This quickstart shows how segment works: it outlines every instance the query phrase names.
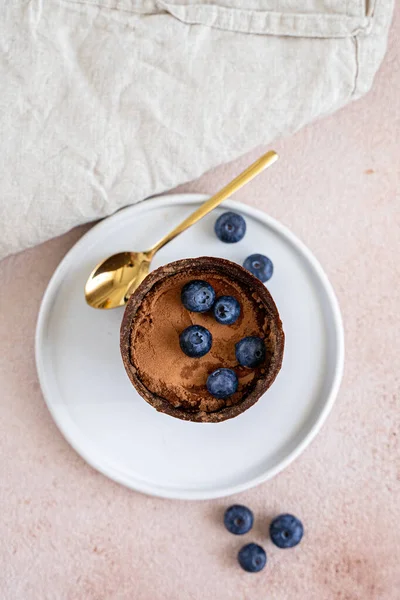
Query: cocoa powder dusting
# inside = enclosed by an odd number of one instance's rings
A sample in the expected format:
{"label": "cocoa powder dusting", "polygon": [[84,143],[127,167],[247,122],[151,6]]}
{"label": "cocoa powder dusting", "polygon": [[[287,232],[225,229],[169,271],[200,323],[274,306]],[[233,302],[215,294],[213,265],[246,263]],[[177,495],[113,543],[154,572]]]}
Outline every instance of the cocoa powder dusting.
{"label": "cocoa powder dusting", "polygon": [[[250,393],[258,377],[268,368],[270,340],[270,330],[266,311],[260,299],[255,295],[247,292],[239,283],[215,274],[197,276],[191,272],[191,276],[180,274],[165,279],[154,286],[144,299],[132,323],[130,359],[144,385],[153,393],[167,400],[171,405],[189,410],[212,412],[239,402]],[[191,313],[182,305],[180,296],[182,288],[187,282],[197,278],[204,279],[214,287],[217,297],[223,295],[233,295],[241,304],[241,315],[234,325],[222,325],[217,323],[211,314]],[[213,343],[210,352],[201,358],[190,358],[183,353],[179,344],[179,334],[191,324],[198,324],[207,328],[213,336]],[[235,357],[235,345],[241,338],[255,334],[265,339],[267,354],[266,362],[257,369],[247,369],[239,366]],[[206,381],[209,374],[219,367],[234,368],[239,378],[239,388],[237,393],[225,400],[216,399],[207,392]]]}

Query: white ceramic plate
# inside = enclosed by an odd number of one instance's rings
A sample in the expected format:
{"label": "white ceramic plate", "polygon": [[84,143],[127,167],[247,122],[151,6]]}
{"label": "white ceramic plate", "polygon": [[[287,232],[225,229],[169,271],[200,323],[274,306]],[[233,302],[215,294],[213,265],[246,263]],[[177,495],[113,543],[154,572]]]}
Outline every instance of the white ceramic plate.
{"label": "white ceramic plate", "polygon": [[[223,257],[242,264],[247,255],[258,252],[268,255],[274,263],[274,275],[267,284],[280,312],[286,337],[285,351],[282,369],[271,389],[249,410],[235,418],[218,424],[187,423],[157,412],[140,397],[131,385],[123,367],[119,349],[119,331],[123,310],[99,311],[86,306],[83,292],[86,279],[95,264],[108,255],[125,250],[139,250],[148,248],[189,214],[206,197],[198,195],[171,195],[154,199],[123,210],[94,227],[70,250],[53,275],[42,302],[36,332],[36,360],[41,387],[50,412],[62,433],[75,450],[93,467],[114,480],[136,490],[159,496],[184,499],[205,499],[228,495],[256,485],[278,473],[300,454],[317,433],[332,407],[342,376],[344,353],[343,331],[339,307],[331,286],[320,265],[306,247],[282,225],[256,209],[229,201],[161,250],[154,260],[153,268],[177,259],[206,255]],[[247,234],[238,244],[225,244],[218,240],[213,229],[216,218],[227,208],[241,213],[247,220]]]}

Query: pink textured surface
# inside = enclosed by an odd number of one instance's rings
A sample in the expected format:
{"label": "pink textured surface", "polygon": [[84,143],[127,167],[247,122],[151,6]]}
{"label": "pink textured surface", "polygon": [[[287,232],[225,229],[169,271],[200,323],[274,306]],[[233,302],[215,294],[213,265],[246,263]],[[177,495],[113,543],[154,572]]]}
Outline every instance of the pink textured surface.
{"label": "pink textured surface", "polygon": [[[92,470],[66,443],[52,421],[41,396],[35,370],[33,346],[36,315],[44,289],[60,259],[87,228],[82,227],[44,245],[9,258],[0,264],[0,387],[1,391],[0,420],[1,475],[0,596],[1,600],[134,600],[187,600],[218,599],[397,600],[400,596],[400,507],[399,405],[398,326],[400,283],[399,170],[400,140],[399,18],[397,14],[388,54],[371,94],[341,112],[275,144],[282,161],[238,194],[235,198],[263,209],[286,224],[307,243],[323,264],[337,292],[345,321],[347,353],[344,380],[335,409],[317,439],[291,467],[270,482],[231,499],[194,503],[158,500],[128,491]],[[248,575],[235,566],[235,554],[243,542],[225,532],[221,523],[223,509],[234,500],[250,505],[256,513],[256,529],[244,539],[264,543],[270,560],[263,574]],[[279,511],[291,511],[302,517],[307,531],[303,543],[293,551],[278,551],[267,540],[268,519]],[[204,192],[213,192],[257,156],[256,152],[232,164],[222,167],[183,189]]]}

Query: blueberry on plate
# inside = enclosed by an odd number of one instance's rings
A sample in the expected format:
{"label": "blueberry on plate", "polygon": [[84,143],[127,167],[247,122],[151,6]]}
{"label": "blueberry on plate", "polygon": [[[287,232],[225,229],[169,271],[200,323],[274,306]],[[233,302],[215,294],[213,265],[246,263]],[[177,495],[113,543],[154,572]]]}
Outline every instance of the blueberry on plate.
{"label": "blueberry on plate", "polygon": [[188,327],[180,334],[179,339],[180,346],[183,352],[189,357],[198,358],[203,356],[208,353],[212,345],[212,334],[205,328],[198,325],[193,325]]}
{"label": "blueberry on plate", "polygon": [[245,367],[254,368],[260,365],[265,359],[266,353],[264,341],[260,338],[256,336],[248,336],[239,341],[235,346],[235,350],[236,358],[239,364]]}
{"label": "blueberry on plate", "polygon": [[207,312],[213,306],[215,299],[215,292],[212,286],[205,281],[199,280],[193,280],[184,285],[181,292],[181,300],[186,309],[192,312]]}
{"label": "blueberry on plate", "polygon": [[245,220],[241,215],[231,212],[225,212],[216,220],[215,227],[215,231],[218,238],[225,243],[235,243],[240,241],[244,236],[246,232],[246,224]]}
{"label": "blueberry on plate", "polygon": [[229,397],[237,391],[238,387],[238,379],[235,372],[231,369],[225,368],[220,368],[210,374],[207,379],[206,386],[209,393],[216,398],[223,399]]}
{"label": "blueberry on plate", "polygon": [[227,509],[224,516],[224,524],[227,530],[232,533],[236,535],[242,535],[246,533],[251,530],[254,521],[254,517],[252,511],[245,506],[241,505],[233,505]]}
{"label": "blueberry on plate", "polygon": [[273,272],[273,264],[271,260],[267,257],[261,254],[253,254],[246,258],[243,264],[243,266],[264,283],[269,280],[272,276]]}
{"label": "blueberry on plate", "polygon": [[250,572],[258,572],[262,570],[265,566],[267,561],[267,556],[265,550],[260,546],[254,543],[249,543],[241,548],[238,554],[238,560],[240,565],[245,571]]}
{"label": "blueberry on plate", "polygon": [[270,536],[273,543],[280,548],[291,548],[299,544],[303,536],[304,531],[303,526],[300,520],[294,516],[289,514],[282,514],[275,518],[270,525]]}
{"label": "blueberry on plate", "polygon": [[221,324],[231,325],[237,320],[239,316],[241,311],[239,302],[232,296],[222,296],[216,299],[214,304],[213,309],[214,316],[217,322]]}

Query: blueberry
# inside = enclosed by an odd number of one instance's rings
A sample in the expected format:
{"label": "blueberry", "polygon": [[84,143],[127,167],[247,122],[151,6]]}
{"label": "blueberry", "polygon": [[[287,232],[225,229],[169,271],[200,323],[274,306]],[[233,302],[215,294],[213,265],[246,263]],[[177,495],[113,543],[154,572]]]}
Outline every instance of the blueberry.
{"label": "blueberry", "polygon": [[246,232],[246,223],[244,219],[241,215],[231,212],[225,212],[217,220],[215,224],[215,231],[218,238],[225,243],[235,243],[240,241],[244,236]]}
{"label": "blueberry", "polygon": [[238,560],[240,565],[245,571],[250,572],[258,572],[262,570],[265,566],[267,561],[267,556],[265,550],[260,546],[254,543],[249,543],[241,548],[238,554]]}
{"label": "blueberry", "polygon": [[240,314],[240,305],[238,301],[234,297],[230,296],[220,296],[216,301],[213,307],[214,316],[218,323],[223,324],[229,325],[234,323],[238,318]]}
{"label": "blueberry", "polygon": [[255,336],[250,336],[242,339],[235,346],[235,350],[236,358],[240,365],[251,368],[258,367],[263,361],[264,363],[266,353],[264,341],[260,338]]}
{"label": "blueberry", "polygon": [[226,510],[224,517],[224,524],[227,530],[232,533],[237,535],[241,535],[247,533],[251,529],[253,525],[254,519],[252,511],[248,508],[244,506],[240,505],[233,505]]}
{"label": "blueberry", "polygon": [[221,399],[226,398],[236,392],[238,388],[238,380],[236,374],[232,369],[224,368],[219,368],[208,376],[206,384],[208,392],[213,396]]}
{"label": "blueberry", "polygon": [[275,518],[270,525],[270,536],[273,543],[280,548],[291,548],[299,544],[303,536],[304,530],[301,521],[294,516],[289,514],[282,514]]}
{"label": "blueberry", "polygon": [[263,282],[268,281],[272,277],[273,271],[273,264],[271,260],[267,257],[261,254],[253,254],[246,258],[243,264],[244,268],[248,270],[255,276]]}
{"label": "blueberry", "polygon": [[208,353],[212,345],[212,334],[205,328],[198,325],[192,325],[187,328],[180,334],[179,339],[181,350],[188,356],[198,358],[203,356]]}
{"label": "blueberry", "polygon": [[215,292],[211,285],[205,281],[199,280],[194,280],[184,285],[181,292],[181,300],[186,309],[192,312],[206,312],[211,308],[215,300]]}

